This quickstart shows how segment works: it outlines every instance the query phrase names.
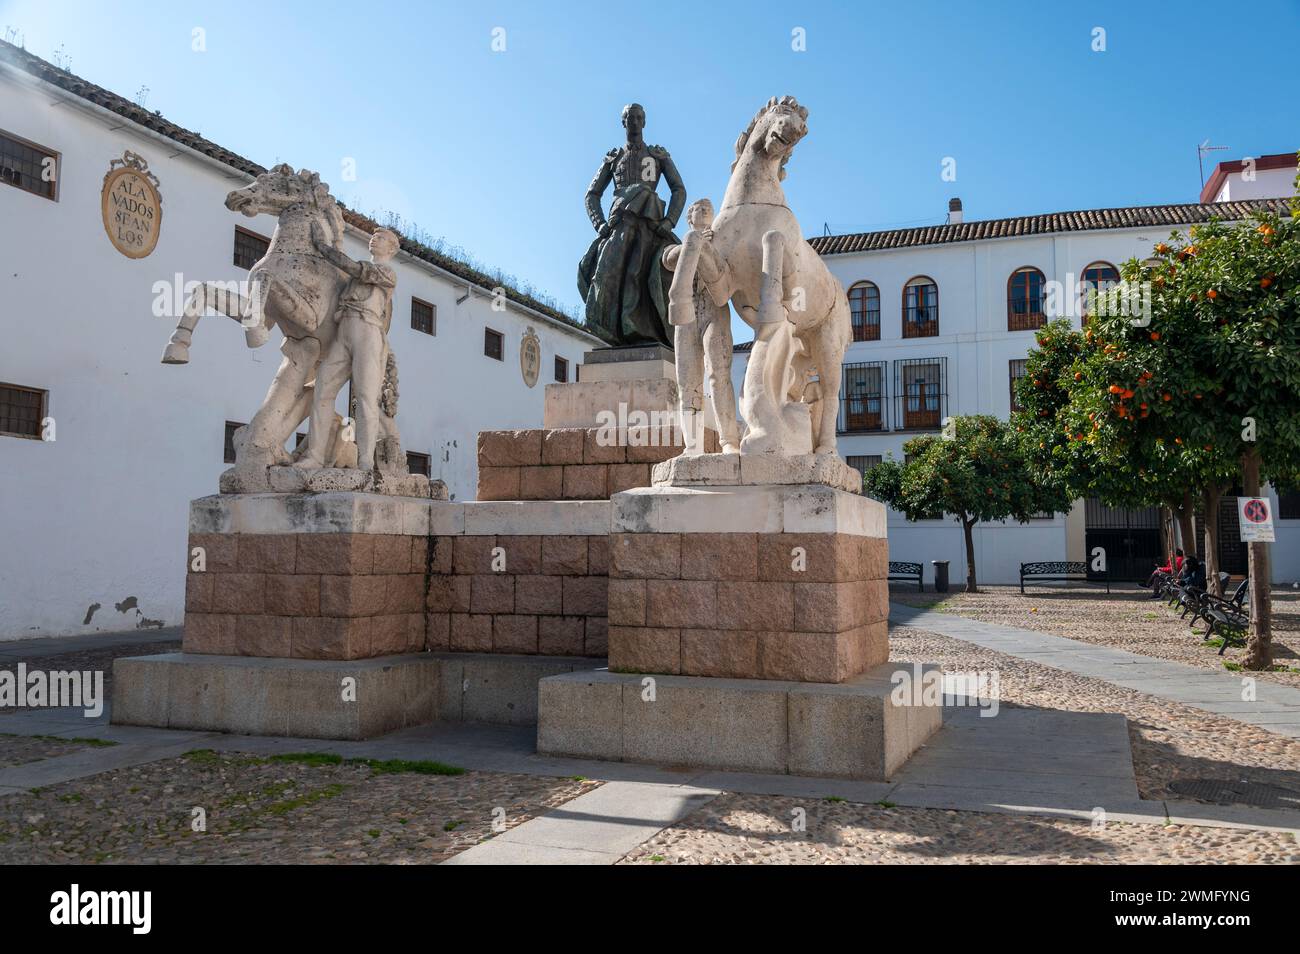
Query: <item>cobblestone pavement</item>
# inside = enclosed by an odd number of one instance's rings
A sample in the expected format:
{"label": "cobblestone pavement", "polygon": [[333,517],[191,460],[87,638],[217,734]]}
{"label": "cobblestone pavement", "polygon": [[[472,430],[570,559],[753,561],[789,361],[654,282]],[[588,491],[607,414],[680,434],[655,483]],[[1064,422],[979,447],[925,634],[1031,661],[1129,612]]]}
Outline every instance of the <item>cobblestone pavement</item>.
{"label": "cobblestone pavement", "polygon": [[[338,761],[324,765],[318,755],[302,761],[200,751],[182,757],[100,774],[29,793],[17,793],[0,798],[0,863],[436,863],[494,834],[494,822],[505,830],[591,789],[595,782],[482,772],[453,775],[421,774],[419,763],[373,765]],[[207,831],[194,831],[195,807],[205,810]]]}
{"label": "cobblestone pavement", "polygon": [[966,642],[908,627],[897,627],[890,630],[891,660],[940,663],[946,672],[998,671],[1001,703],[1076,711],[1121,713],[1127,717],[1138,789],[1143,798],[1223,804],[1242,803],[1231,799],[1208,799],[1169,786],[1195,779],[1213,779],[1237,783],[1244,781],[1288,793],[1300,802],[1300,742],[1236,720],[1220,717],[1185,705],[976,646]]}
{"label": "cobblestone pavement", "polygon": [[24,736],[5,733],[0,733],[0,768],[6,768],[69,754],[100,743],[93,740],[78,740],[66,739],[50,736]]}
{"label": "cobblestone pavement", "polygon": [[[70,652],[50,653],[28,657],[0,656],[0,669],[16,673],[19,662],[25,664],[28,672],[35,670],[52,671],[84,672],[104,671],[103,689],[105,700],[111,699],[112,687],[112,664],[114,659],[122,657],[159,654],[179,651],[181,643],[177,641],[116,644],[101,647]],[[0,706],[0,717],[13,714],[20,710],[14,706]],[[51,640],[46,644],[57,646],[57,640]]]}
{"label": "cobblestone pavement", "polygon": [[[1165,602],[1149,599],[1149,591],[1136,587],[1107,593],[1094,587],[1042,588],[1029,587],[1023,596],[1015,586],[983,586],[978,594],[917,592],[915,588],[891,587],[890,600],[986,622],[1017,627],[1223,672],[1225,661],[1238,665],[1244,655],[1243,646],[1231,646],[1219,657],[1217,645],[1204,641],[1205,623],[1198,623],[1195,632]],[[1300,591],[1277,589],[1272,593],[1274,663],[1291,671],[1251,673],[1261,678],[1300,689]]]}
{"label": "cobblestone pavement", "polygon": [[[1009,864],[1156,863],[1216,864],[1235,863],[1300,863],[1300,848],[1292,834],[1228,829],[1110,823],[1095,828],[1085,822],[945,810],[890,807],[823,800],[724,794],[626,855],[620,864],[784,863],[789,864]],[[795,831],[795,822],[802,817],[807,829]]]}

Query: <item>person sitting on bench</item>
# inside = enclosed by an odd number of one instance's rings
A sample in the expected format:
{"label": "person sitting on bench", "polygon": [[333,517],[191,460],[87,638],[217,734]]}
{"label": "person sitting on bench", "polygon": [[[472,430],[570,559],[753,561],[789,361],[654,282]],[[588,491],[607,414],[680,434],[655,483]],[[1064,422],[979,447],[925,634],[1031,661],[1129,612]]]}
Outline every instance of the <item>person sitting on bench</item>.
{"label": "person sitting on bench", "polygon": [[1177,547],[1172,563],[1154,569],[1147,581],[1141,584],[1144,587],[1158,589],[1158,582],[1171,576],[1177,576],[1183,567],[1184,555],[1182,549]]}

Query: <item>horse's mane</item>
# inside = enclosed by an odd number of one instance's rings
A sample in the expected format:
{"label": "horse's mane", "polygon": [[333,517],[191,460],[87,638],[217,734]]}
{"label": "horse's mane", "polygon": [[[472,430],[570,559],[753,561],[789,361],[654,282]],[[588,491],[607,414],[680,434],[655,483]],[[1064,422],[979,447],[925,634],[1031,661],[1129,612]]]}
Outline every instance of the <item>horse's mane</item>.
{"label": "horse's mane", "polygon": [[269,172],[285,177],[294,189],[310,196],[314,205],[326,211],[337,208],[337,202],[330,193],[328,184],[321,182],[319,173],[304,169],[295,171],[291,165],[283,163],[273,167]]}
{"label": "horse's mane", "polygon": [[774,111],[798,113],[802,119],[806,119],[808,114],[807,108],[799,105],[796,99],[792,96],[773,97],[759,110],[742,133],[738,136],[735,146],[735,159],[730,170],[734,172],[737,165],[758,122],[767,114]]}

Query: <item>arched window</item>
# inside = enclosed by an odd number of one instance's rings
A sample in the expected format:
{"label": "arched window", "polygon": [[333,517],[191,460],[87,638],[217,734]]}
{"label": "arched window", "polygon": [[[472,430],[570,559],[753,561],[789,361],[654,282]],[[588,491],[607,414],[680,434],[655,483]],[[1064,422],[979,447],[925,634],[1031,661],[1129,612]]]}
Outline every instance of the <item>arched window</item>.
{"label": "arched window", "polygon": [[1023,267],[1013,272],[1008,281],[1008,331],[1032,330],[1040,328],[1045,322],[1044,307],[1045,275],[1035,267]]}
{"label": "arched window", "polygon": [[938,336],[938,296],[937,285],[934,280],[926,276],[917,276],[907,282],[903,290],[902,317],[902,336],[905,338]]}
{"label": "arched window", "polygon": [[1121,276],[1116,266],[1104,261],[1098,261],[1089,265],[1082,271],[1079,282],[1079,312],[1085,319],[1091,314],[1093,307],[1090,303],[1095,296],[1105,292],[1119,283]]}
{"label": "arched window", "polygon": [[880,339],[880,299],[878,286],[869,281],[862,281],[852,285],[848,291],[854,341],[874,341]]}

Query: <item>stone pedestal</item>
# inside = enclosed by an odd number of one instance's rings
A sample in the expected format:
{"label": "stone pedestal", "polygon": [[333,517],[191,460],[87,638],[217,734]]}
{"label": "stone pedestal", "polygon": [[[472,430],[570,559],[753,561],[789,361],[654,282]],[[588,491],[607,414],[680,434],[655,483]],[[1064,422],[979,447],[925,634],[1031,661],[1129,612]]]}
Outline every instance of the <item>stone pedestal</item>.
{"label": "stone pedestal", "polygon": [[[725,482],[635,489],[611,497],[608,672],[567,674],[542,680],[539,690],[539,753],[632,761],[881,780],[893,773],[941,724],[941,710],[919,693],[893,692],[913,671],[888,664],[888,562],[885,507],[859,494],[818,483],[744,484],[745,458],[734,455],[708,455],[658,464],[661,477]],[[830,461],[787,461],[786,471],[765,460],[761,474],[791,481],[810,469],[853,482]]]}
{"label": "stone pedestal", "polygon": [[[192,501],[187,553],[187,598],[182,653],[118,663],[130,675],[115,695],[114,721],[245,732],[315,736],[353,738],[436,719],[510,721],[509,714],[535,722],[537,681],[544,676],[603,664],[606,647],[607,553],[610,503],[606,500],[462,502],[338,492],[334,493],[217,495]],[[365,706],[341,705],[342,680],[349,677],[367,693]],[[431,704],[422,689],[435,676],[445,681]],[[422,668],[433,656],[446,657],[432,678]]]}
{"label": "stone pedestal", "polygon": [[612,671],[839,683],[887,660],[888,562],[884,507],[874,500],[822,485],[651,488],[614,495],[610,544],[609,663]]}

